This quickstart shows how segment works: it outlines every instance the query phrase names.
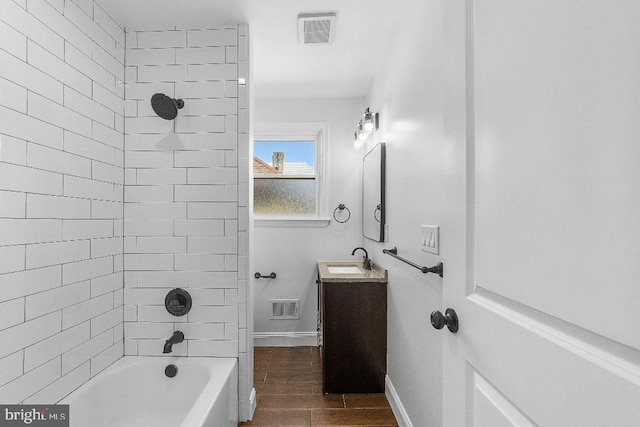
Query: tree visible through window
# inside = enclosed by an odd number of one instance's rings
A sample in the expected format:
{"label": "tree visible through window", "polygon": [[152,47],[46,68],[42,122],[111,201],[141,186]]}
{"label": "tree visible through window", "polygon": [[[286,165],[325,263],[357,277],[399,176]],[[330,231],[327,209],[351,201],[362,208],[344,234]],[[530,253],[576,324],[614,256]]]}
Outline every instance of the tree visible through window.
{"label": "tree visible through window", "polygon": [[253,171],[254,175],[254,214],[298,214],[313,215],[318,213],[318,174],[316,158],[316,141],[312,139],[289,140],[263,139],[256,139],[254,143]]}

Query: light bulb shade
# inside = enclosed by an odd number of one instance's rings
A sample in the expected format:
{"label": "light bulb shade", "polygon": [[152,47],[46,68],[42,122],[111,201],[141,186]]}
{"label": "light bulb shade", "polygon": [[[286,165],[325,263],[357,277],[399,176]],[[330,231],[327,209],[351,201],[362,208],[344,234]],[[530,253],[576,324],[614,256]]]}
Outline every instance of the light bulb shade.
{"label": "light bulb shade", "polygon": [[362,120],[361,120],[358,125],[356,133],[357,137],[357,139],[361,141],[365,140],[368,136],[367,132],[364,129],[363,123]]}
{"label": "light bulb shade", "polygon": [[363,116],[362,122],[364,131],[368,133],[369,134],[373,134],[373,133],[375,129],[375,117],[368,107]]}
{"label": "light bulb shade", "polygon": [[364,129],[367,133],[372,134],[374,129],[374,124],[371,122],[366,122],[364,125]]}

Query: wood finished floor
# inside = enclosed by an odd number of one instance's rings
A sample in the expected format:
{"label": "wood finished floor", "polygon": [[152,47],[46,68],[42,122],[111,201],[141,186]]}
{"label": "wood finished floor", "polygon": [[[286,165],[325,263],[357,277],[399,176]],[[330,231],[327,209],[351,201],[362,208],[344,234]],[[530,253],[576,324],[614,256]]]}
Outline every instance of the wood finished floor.
{"label": "wood finished floor", "polygon": [[386,426],[398,426],[384,394],[322,394],[322,377],[319,352],[318,347],[254,347],[255,360],[254,381],[257,394],[257,408],[252,421],[238,424],[242,427],[324,426],[344,427],[359,426],[377,427]]}

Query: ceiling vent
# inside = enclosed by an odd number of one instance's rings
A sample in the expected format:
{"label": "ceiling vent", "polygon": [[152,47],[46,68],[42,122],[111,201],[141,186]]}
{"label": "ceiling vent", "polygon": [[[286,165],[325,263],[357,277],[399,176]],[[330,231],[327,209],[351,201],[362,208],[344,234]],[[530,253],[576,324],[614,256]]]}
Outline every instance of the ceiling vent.
{"label": "ceiling vent", "polygon": [[333,42],[335,32],[336,14],[334,13],[327,13],[325,14],[302,14],[298,16],[299,42],[304,45],[323,45],[332,44]]}

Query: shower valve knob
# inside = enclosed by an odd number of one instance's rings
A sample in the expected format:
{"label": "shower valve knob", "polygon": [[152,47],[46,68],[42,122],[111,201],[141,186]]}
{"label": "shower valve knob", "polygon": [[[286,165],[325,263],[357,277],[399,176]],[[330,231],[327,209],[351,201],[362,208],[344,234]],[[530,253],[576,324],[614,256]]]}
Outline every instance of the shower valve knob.
{"label": "shower valve knob", "polygon": [[454,333],[458,331],[458,325],[459,327],[458,318],[456,312],[452,308],[447,308],[444,315],[439,311],[432,311],[430,318],[432,326],[437,329],[441,329],[445,326],[447,326],[450,332]]}

